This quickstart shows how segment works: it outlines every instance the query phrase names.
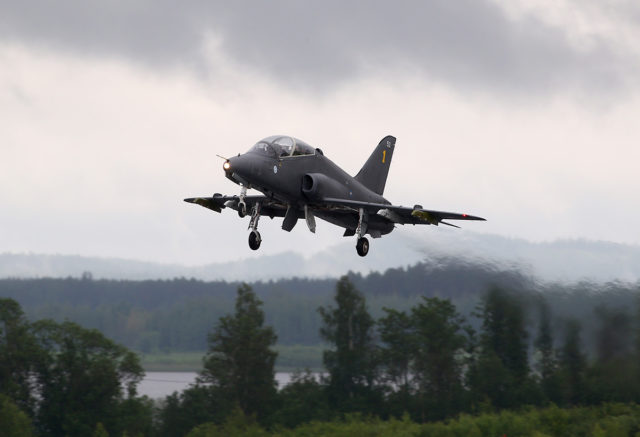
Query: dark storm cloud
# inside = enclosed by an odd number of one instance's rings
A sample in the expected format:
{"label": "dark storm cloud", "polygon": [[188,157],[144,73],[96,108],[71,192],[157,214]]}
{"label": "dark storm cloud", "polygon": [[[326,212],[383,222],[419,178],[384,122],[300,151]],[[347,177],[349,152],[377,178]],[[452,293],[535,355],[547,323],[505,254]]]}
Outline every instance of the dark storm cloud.
{"label": "dark storm cloud", "polygon": [[395,1],[337,1],[309,2],[280,0],[276,1],[193,2],[153,1],[94,2],[88,1],[4,2],[0,10],[0,39],[17,40],[95,55],[120,56],[159,67],[180,64],[202,67],[209,64],[202,46],[206,34],[221,38],[222,49],[234,61],[278,80],[315,89],[324,89],[371,74],[397,74],[405,70],[419,73],[428,80],[445,83],[466,90],[478,89],[521,94],[551,94],[571,87],[604,94],[634,85],[638,71],[633,57],[618,52],[613,43],[605,40],[593,41],[588,50],[578,50],[570,44],[564,29],[552,27],[531,16],[514,22],[493,2],[469,0]]}
{"label": "dark storm cloud", "polygon": [[0,39],[32,43],[49,48],[75,51],[89,55],[107,55],[124,56],[138,61],[162,64],[183,61],[193,57],[201,42],[202,30],[207,22],[199,19],[195,11],[187,9],[181,10],[180,5],[162,2],[108,1],[65,1],[17,2],[9,0],[1,2],[0,13]]}

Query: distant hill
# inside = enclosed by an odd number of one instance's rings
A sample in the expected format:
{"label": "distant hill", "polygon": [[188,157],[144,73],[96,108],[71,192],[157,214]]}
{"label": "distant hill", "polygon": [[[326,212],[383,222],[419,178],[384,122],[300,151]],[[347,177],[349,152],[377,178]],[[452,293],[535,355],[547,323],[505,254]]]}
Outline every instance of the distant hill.
{"label": "distant hill", "polygon": [[326,250],[306,255],[291,251],[273,255],[265,255],[200,266],[189,266],[113,258],[102,258],[68,255],[16,254],[8,253],[0,254],[0,278],[81,277],[83,273],[90,272],[93,278],[140,280],[149,279],[194,278],[202,280],[251,281],[298,277],[319,278],[336,278],[350,271],[363,274],[414,265],[420,262],[435,263],[442,259],[452,258],[468,263],[481,264],[498,269],[516,269],[544,281],[576,282],[582,280],[601,282],[613,281],[634,282],[640,280],[640,246],[581,240],[565,240],[543,243],[534,243],[523,240],[456,230],[438,229],[433,232],[415,233],[408,229],[400,229],[392,235],[372,242],[372,249],[366,258],[357,257],[351,239]]}

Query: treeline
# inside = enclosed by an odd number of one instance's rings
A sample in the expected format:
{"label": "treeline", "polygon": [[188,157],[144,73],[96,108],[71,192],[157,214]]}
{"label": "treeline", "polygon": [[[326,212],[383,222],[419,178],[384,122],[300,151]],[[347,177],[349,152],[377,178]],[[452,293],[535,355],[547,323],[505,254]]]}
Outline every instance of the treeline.
{"label": "treeline", "polygon": [[[206,341],[202,333],[210,330],[217,320],[233,308],[235,291],[240,284],[222,281],[210,282],[188,279],[136,281],[94,280],[89,272],[81,278],[0,279],[0,296],[12,298],[20,303],[30,320],[49,318],[59,321],[67,319],[88,327],[98,329],[110,338],[135,350],[146,353],[158,353],[206,350]],[[372,313],[380,316],[383,306],[407,310],[421,295],[449,297],[470,311],[487,284],[499,284],[507,288],[528,289],[531,281],[516,271],[495,271],[482,265],[462,264],[442,259],[436,264],[420,264],[405,268],[390,269],[383,273],[372,273],[368,275],[349,274],[350,279],[360,289],[366,291]],[[336,279],[313,279],[294,278],[250,284],[256,293],[265,303],[267,322],[274,327],[282,345],[320,345],[319,331],[321,320],[315,309],[330,302]]]}
{"label": "treeline", "polygon": [[[495,286],[484,293],[472,316],[477,320],[476,329],[448,298],[423,297],[407,310],[385,308],[377,319],[370,314],[366,299],[347,276],[337,282],[331,302],[316,309],[320,319],[320,335],[327,346],[323,356],[325,371],[322,377],[307,372],[296,375],[290,384],[278,391],[275,376],[277,334],[267,321],[262,302],[246,283],[238,287],[232,312],[219,318],[207,337],[207,351],[196,384],[154,405],[149,399],[137,397],[135,388],[143,374],[135,355],[98,333],[69,322],[27,321],[19,305],[11,299],[0,299],[0,419],[5,435],[101,436],[112,435],[172,436],[265,435],[388,435],[401,432],[407,435],[633,435],[640,430],[637,405],[640,401],[640,301],[625,309],[600,306],[587,322],[594,329],[586,330],[582,320],[558,318],[547,300]],[[595,335],[593,357],[587,356],[583,342],[587,335]],[[526,328],[535,319],[534,334]]]}
{"label": "treeline", "polygon": [[[254,430],[307,427],[304,423],[341,421],[349,417],[375,417],[385,421],[405,416],[405,421],[417,424],[450,420],[463,414],[480,416],[476,419],[458,419],[462,424],[419,426],[420,435],[445,435],[455,429],[459,436],[466,429],[482,436],[489,427],[500,434],[519,428],[532,433],[537,414],[519,413],[527,418],[501,430],[497,425],[504,417],[502,411],[520,411],[552,405],[574,411],[570,413],[555,406],[556,422],[548,427],[552,435],[568,435],[567,431],[585,425],[579,423],[569,424],[580,407],[602,406],[612,402],[629,403],[622,409],[632,416],[640,399],[640,317],[601,306],[591,320],[598,345],[595,356],[589,359],[583,347],[584,328],[577,319],[562,320],[562,335],[555,339],[551,327],[556,321],[548,302],[539,297],[535,306],[520,294],[497,287],[491,288],[483,297],[474,315],[479,321],[479,329],[475,330],[449,299],[425,298],[407,311],[384,309],[384,315],[376,320],[368,312],[365,298],[345,276],[337,284],[333,304],[318,308],[322,320],[321,335],[328,345],[323,357],[326,375],[318,379],[309,373],[297,375],[290,384],[278,392],[274,391],[272,347],[276,340],[272,328],[263,326],[259,301],[246,286],[239,291],[235,315],[223,318],[209,338],[209,351],[197,385],[169,397],[162,411],[161,435],[181,435],[193,430],[190,435],[223,435],[227,426],[235,426],[238,415],[255,418]],[[627,418],[617,421],[591,422],[593,435],[608,428],[626,430],[619,435],[635,435],[640,421]],[[537,332],[531,337],[526,328],[528,313],[537,318]]]}
{"label": "treeline", "polygon": [[[19,302],[30,320],[49,318],[58,321],[71,320],[85,327],[98,329],[108,337],[134,350],[148,354],[176,352],[205,351],[207,344],[202,333],[210,330],[219,318],[233,309],[235,291],[240,283],[208,282],[185,279],[141,281],[94,280],[88,272],[82,278],[0,279],[0,296],[12,298]],[[602,285],[578,284],[573,286],[540,284],[521,272],[479,264],[470,264],[448,259],[366,275],[349,274],[350,281],[365,294],[370,312],[374,318],[382,317],[384,307],[407,311],[424,296],[446,298],[451,300],[474,328],[479,329],[478,319],[470,317],[486,288],[495,285],[527,295],[531,305],[535,305],[536,295],[544,293],[558,320],[569,318],[583,319],[592,318],[594,309],[603,303],[613,308],[629,308],[634,305],[638,287],[625,284],[610,284]],[[335,283],[334,279],[293,279],[251,283],[252,287],[259,298],[263,300],[267,323],[274,327],[280,345],[322,345],[322,339],[319,334],[322,321],[315,309],[330,303]],[[596,349],[591,342],[592,335],[588,335],[585,347],[590,353]],[[562,326],[555,324],[551,327],[557,335],[561,334]],[[535,320],[527,320],[529,329],[535,329]]]}

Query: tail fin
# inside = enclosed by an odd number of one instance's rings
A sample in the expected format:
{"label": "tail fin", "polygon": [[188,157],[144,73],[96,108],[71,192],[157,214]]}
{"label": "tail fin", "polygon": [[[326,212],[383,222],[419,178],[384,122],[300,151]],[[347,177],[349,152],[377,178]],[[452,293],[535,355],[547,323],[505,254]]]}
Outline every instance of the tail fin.
{"label": "tail fin", "polygon": [[396,138],[392,136],[385,136],[380,142],[368,159],[362,168],[354,178],[365,186],[378,194],[382,195],[384,190],[389,169],[395,145]]}

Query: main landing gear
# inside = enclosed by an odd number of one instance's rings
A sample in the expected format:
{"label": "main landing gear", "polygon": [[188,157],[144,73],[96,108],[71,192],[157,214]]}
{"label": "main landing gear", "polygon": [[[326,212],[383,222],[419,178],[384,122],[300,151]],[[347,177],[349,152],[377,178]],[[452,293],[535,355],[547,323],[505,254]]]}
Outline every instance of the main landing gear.
{"label": "main landing gear", "polygon": [[249,243],[249,247],[253,250],[258,250],[261,244],[261,236],[257,229],[260,216],[260,203],[256,202],[254,206],[252,212],[251,219],[249,225],[250,232],[248,241]]}
{"label": "main landing gear", "polygon": [[365,212],[363,208],[359,208],[359,212],[358,225],[356,230],[356,234],[358,238],[356,246],[356,249],[359,256],[363,257],[367,255],[369,250],[369,243],[368,239],[364,237],[367,229],[367,217]]}
{"label": "main landing gear", "polygon": [[249,246],[252,250],[256,250],[259,249],[261,242],[261,237],[260,233],[256,230],[252,230],[249,236],[248,243],[249,241]]}

